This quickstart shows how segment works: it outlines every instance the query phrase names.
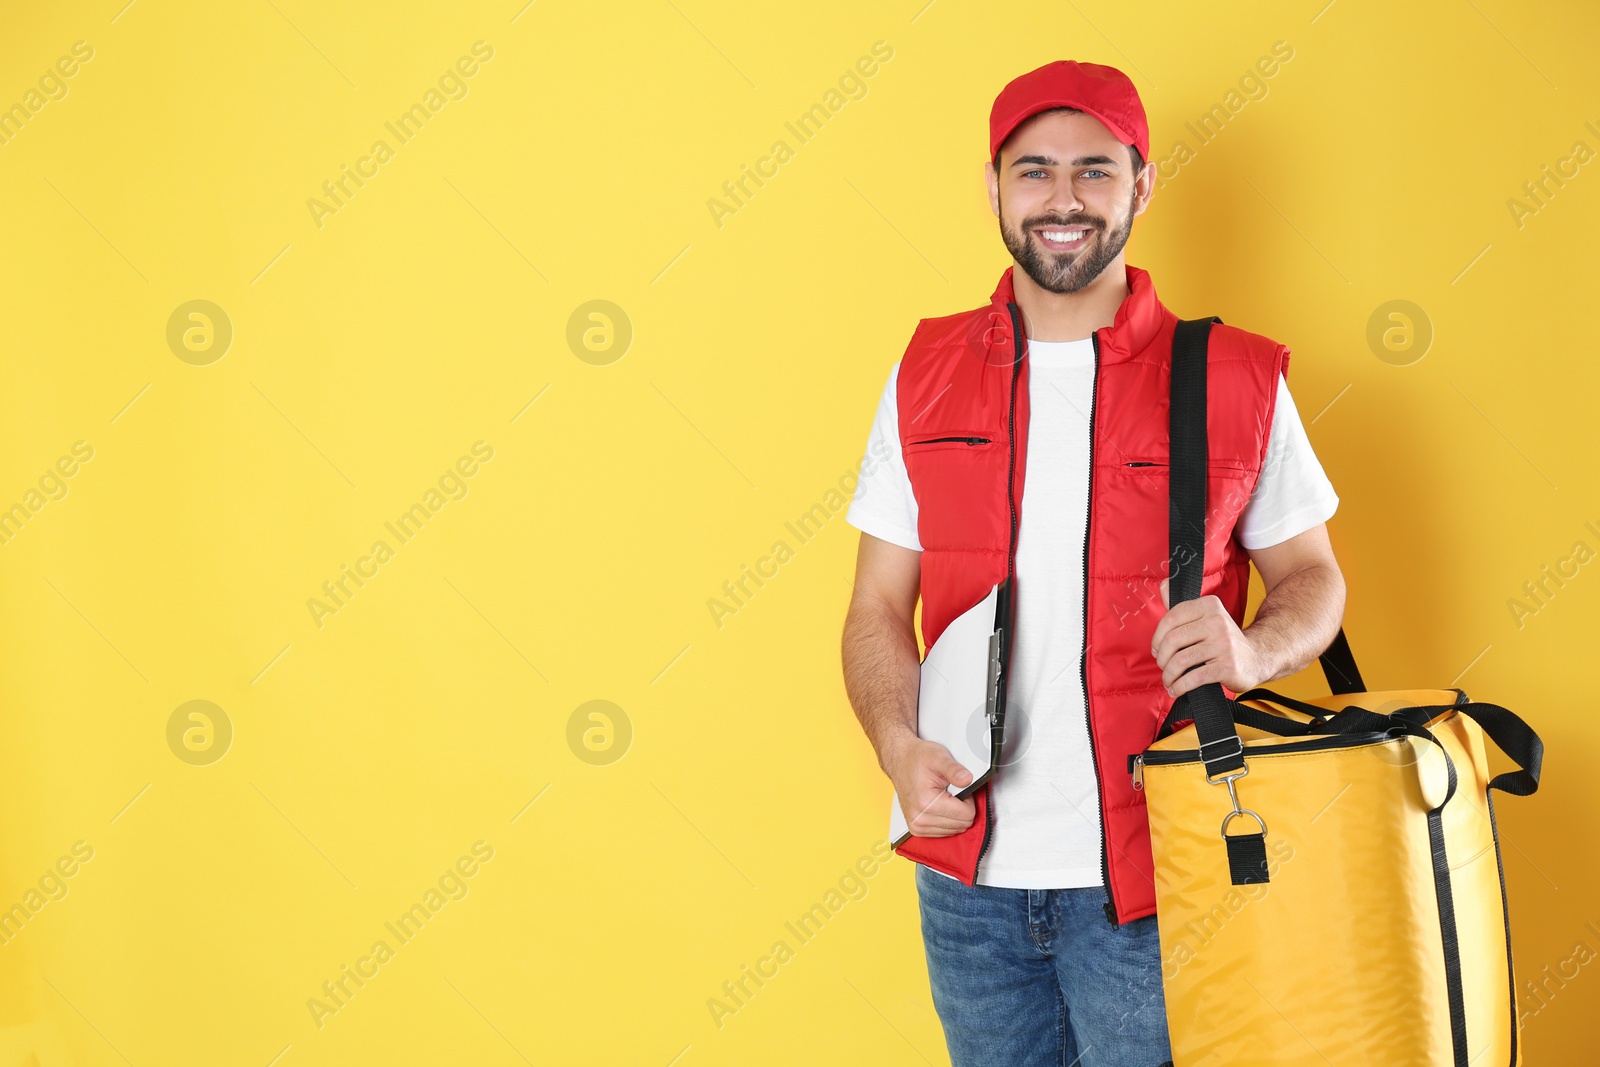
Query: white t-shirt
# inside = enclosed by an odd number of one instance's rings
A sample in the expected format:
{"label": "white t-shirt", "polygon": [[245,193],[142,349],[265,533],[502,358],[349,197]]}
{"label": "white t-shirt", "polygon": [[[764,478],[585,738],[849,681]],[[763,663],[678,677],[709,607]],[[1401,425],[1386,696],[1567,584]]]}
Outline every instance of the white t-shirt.
{"label": "white t-shirt", "polygon": [[[1089,418],[1095,363],[1091,339],[1062,342],[1029,341],[1029,447],[1016,557],[1018,591],[1003,763],[991,786],[997,817],[977,883],[990,886],[1035,889],[1101,886],[1099,799],[1088,733],[1080,666],[1083,646],[1083,578],[1081,566],[1061,563],[1083,559],[1089,488]],[[1265,466],[1237,526],[1241,543],[1250,550],[1275,545],[1328,520],[1339,502],[1311,446],[1281,375]],[[871,431],[867,453],[889,457],[862,474],[846,519],[852,526],[879,538],[918,552],[917,505],[899,444],[896,392],[899,363],[891,370]]]}

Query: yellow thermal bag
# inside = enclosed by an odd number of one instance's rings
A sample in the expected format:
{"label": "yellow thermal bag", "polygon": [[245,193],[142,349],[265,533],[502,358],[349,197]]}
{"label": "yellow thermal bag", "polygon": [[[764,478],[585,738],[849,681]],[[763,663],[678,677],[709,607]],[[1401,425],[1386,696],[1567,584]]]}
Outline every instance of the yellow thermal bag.
{"label": "yellow thermal bag", "polygon": [[[1460,688],[1366,692],[1342,629],[1320,661],[1334,695],[1301,701],[1258,687],[1230,699],[1215,682],[1179,696],[1155,741],[1129,761],[1136,788],[1143,788],[1150,825],[1172,1067],[1513,1067],[1521,1063],[1507,901],[1491,789],[1528,796],[1538,788],[1543,743],[1524,721],[1503,706],[1470,701]],[[1200,596],[1205,508],[1205,352],[1212,320],[1182,321],[1173,344],[1170,603]],[[1485,737],[1516,762],[1518,769],[1490,778]]]}

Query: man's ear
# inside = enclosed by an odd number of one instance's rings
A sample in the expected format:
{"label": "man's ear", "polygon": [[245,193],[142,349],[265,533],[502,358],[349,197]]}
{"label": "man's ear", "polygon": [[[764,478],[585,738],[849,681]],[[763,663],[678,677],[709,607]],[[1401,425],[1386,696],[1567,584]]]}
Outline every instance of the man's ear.
{"label": "man's ear", "polygon": [[1135,217],[1141,214],[1147,209],[1155,191],[1155,165],[1147,160],[1143,168],[1135,179],[1136,189],[1136,203],[1133,213]]}
{"label": "man's ear", "polygon": [[985,172],[985,180],[992,212],[996,218],[1000,218],[1000,210],[998,176],[992,161],[986,161],[984,166]]}

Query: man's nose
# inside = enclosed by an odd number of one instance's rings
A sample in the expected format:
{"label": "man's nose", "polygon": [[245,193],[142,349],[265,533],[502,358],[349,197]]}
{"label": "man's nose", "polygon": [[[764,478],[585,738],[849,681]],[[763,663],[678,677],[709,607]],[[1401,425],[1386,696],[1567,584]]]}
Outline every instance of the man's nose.
{"label": "man's nose", "polygon": [[1061,217],[1070,217],[1084,212],[1084,204],[1077,196],[1074,182],[1068,177],[1063,176],[1056,179],[1052,184],[1049,195],[1044,204],[1045,208]]}

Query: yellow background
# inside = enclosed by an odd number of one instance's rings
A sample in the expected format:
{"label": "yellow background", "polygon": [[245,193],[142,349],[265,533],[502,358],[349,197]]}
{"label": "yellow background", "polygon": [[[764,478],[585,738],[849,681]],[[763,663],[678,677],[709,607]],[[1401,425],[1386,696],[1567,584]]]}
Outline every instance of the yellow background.
{"label": "yellow background", "polygon": [[[1179,315],[1213,314],[1291,345],[1290,386],[1342,503],[1330,529],[1350,586],[1347,632],[1374,688],[1457,685],[1526,716],[1549,746],[1544,789],[1499,805],[1518,972],[1549,992],[1522,1032],[1529,1065],[1575,1062],[1600,998],[1596,805],[1590,678],[1600,580],[1590,564],[1520,621],[1508,603],[1583,543],[1600,549],[1592,315],[1600,177],[1590,162],[1519,224],[1507,202],[1582,143],[1600,149],[1600,85],[1590,55],[1600,19],[1583,3],[1007,4],[752,5],[705,1],[367,4],[107,2],[9,7],[0,41],[0,106],[20,101],[78,40],[94,53],[0,150],[4,227],[0,508],[20,504],[78,440],[94,453],[0,550],[3,596],[0,908],[20,902],[80,840],[94,853],[0,950],[0,1064],[940,1064],[948,1061],[928,990],[909,863],[879,868],[806,944],[786,931],[882,840],[890,792],[842,694],[837,651],[857,537],[838,513],[805,545],[784,530],[855,469],[883,381],[919,318],[982,305],[1007,262],[981,186],[988,107],[1006,80],[1056,57],[1127,69],[1145,97],[1157,162],[1185,140],[1128,249]],[[307,205],[480,40],[494,57],[320,227]],[[481,840],[494,855],[339,1011],[316,1021],[308,1005]],[[167,346],[168,317],[196,298],[222,307],[234,336],[221,360],[192,366]],[[168,746],[168,721],[189,700],[214,702],[234,730],[223,759],[195,767]],[[634,334],[622,358],[596,366],[567,345],[568,317],[591,299],[620,306]],[[1434,335],[1423,358],[1381,359],[1366,341],[1369,317],[1391,299],[1420,306]],[[480,440],[494,453],[408,544],[385,531]],[[808,144],[785,130],[881,40],[894,52]],[[1279,40],[1294,53],[1208,144],[1184,128],[1227,96]],[[612,702],[622,759],[595,766],[568,739],[573,713],[593,699]],[[320,627],[306,604],[382,538],[396,554]],[[781,539],[795,555],[720,627],[706,604]],[[720,227],[707,203],[782,138],[794,155]],[[795,953],[720,1027],[706,1003],[784,939]],[[1284,687],[1323,692],[1314,668]]]}

